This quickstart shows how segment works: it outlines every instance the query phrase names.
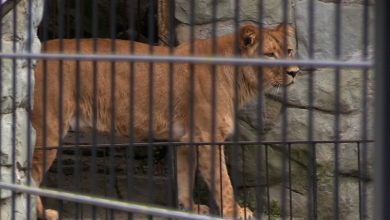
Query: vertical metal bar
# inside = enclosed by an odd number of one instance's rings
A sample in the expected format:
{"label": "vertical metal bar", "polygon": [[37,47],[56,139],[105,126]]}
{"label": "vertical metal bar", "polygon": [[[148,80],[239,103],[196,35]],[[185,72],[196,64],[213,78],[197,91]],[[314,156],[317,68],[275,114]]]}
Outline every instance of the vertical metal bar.
{"label": "vertical metal bar", "polygon": [[[98,82],[98,68],[97,61],[93,61],[93,83],[92,81],[93,86],[92,91],[93,95],[92,106],[92,144],[93,146],[91,154],[91,167],[90,171],[91,177],[91,193],[96,195],[97,191],[97,185],[96,187],[97,175],[97,135],[98,105],[97,94],[98,88],[97,90]],[[97,0],[93,0],[92,5],[92,27],[93,49],[93,53],[97,53],[98,47],[97,49],[98,27],[98,11]],[[96,219],[97,206],[92,206],[91,212],[92,219]]]}
{"label": "vertical metal bar", "polygon": [[[43,96],[42,101],[43,109],[42,116],[43,114],[42,123],[42,154],[43,158],[42,165],[42,170],[44,171],[46,170],[47,146],[46,138],[47,132],[47,128],[46,124],[47,120],[47,76],[48,72],[47,65],[47,60],[43,60],[43,78],[42,89],[43,93],[42,94]],[[47,41],[48,39],[48,12],[50,4],[47,0],[44,5],[43,24],[43,41]],[[41,196],[41,200],[43,204],[45,204],[46,198]],[[46,180],[42,177],[41,185],[45,185]],[[46,45],[43,45],[43,50],[47,50]],[[46,218],[45,213],[44,211],[42,216],[44,219]],[[43,208],[44,210],[44,205]]]}
{"label": "vertical metal bar", "polygon": [[390,57],[390,44],[388,40],[390,37],[389,22],[390,24],[390,15],[387,10],[390,6],[390,1],[384,0],[377,0],[375,10],[376,20],[375,53],[375,76],[376,94],[375,98],[376,102],[375,116],[375,172],[374,176],[375,182],[374,194],[373,198],[375,199],[374,210],[374,219],[379,219],[381,220],[390,219],[390,168],[390,160],[388,159],[390,156],[390,138],[388,132],[390,129],[390,117],[388,113],[390,112],[390,87],[388,86],[390,81],[390,62],[388,62],[388,57]]}
{"label": "vertical metal bar", "polygon": [[[31,138],[31,118],[28,113],[26,122],[27,126],[27,165],[27,186],[31,186],[32,181],[31,178],[32,160],[31,162],[32,157],[33,147],[31,144],[32,139]],[[28,0],[28,10],[27,8],[28,14],[26,15],[27,23],[27,31],[28,29],[27,36],[27,52],[30,53],[32,52],[32,1]],[[32,66],[32,60],[27,58],[27,67],[28,65],[27,72],[27,105],[30,111],[32,109],[32,105],[31,101],[32,95],[31,93],[32,89],[32,71],[30,67]],[[26,198],[27,209],[26,212],[26,219],[29,219],[31,214],[31,195],[27,193]],[[0,68],[0,75],[2,75],[1,66]],[[0,36],[2,36],[1,33],[1,25],[0,28]],[[1,52],[1,45],[0,47],[0,54]],[[2,82],[0,76],[0,83]],[[2,97],[1,92],[0,93],[0,97]],[[1,126],[1,119],[0,121],[0,128]],[[1,136],[1,129],[0,131],[0,138]],[[0,61],[0,67],[2,64]],[[2,89],[0,85],[0,91]],[[0,214],[1,212],[1,206],[0,208]],[[0,107],[1,110],[1,104]],[[1,141],[0,144],[1,147]],[[1,148],[0,151],[1,153]],[[1,177],[1,172],[0,175]],[[0,193],[1,195],[1,190]]]}
{"label": "vertical metal bar", "polygon": [[[340,138],[339,131],[340,133],[340,83],[341,77],[340,72],[340,68],[336,66],[335,71],[335,117],[334,134],[335,138],[334,149],[335,153],[334,154],[334,173],[333,171],[334,176],[333,207],[333,219],[339,219],[339,160],[339,144],[338,142]],[[335,6],[335,59],[339,60],[341,57],[341,1],[337,0]]]}
{"label": "vertical metal bar", "polygon": [[[134,148],[133,143],[135,138],[134,135],[134,97],[135,99],[134,90],[134,84],[135,86],[134,77],[134,62],[129,62],[130,67],[129,84],[129,107],[130,105],[129,112],[129,129],[128,133],[129,137],[129,144],[126,151],[127,165],[127,200],[131,200],[134,195]],[[137,9],[139,8],[139,1],[131,0],[128,7],[129,26],[129,30],[131,31],[135,30],[136,26],[136,19],[133,12],[134,8],[132,11],[133,6],[136,5]],[[130,54],[134,54],[134,42],[136,37],[134,34],[130,34],[129,51]],[[133,213],[128,213],[127,220],[133,220]]]}
{"label": "vertical metal bar", "polygon": [[[3,60],[4,59],[0,58],[0,97],[2,97],[3,83]],[[0,117],[0,136],[1,138],[3,133],[2,126],[3,124],[2,117]],[[3,25],[1,21],[0,23],[0,36],[2,36],[3,30]],[[0,41],[0,53],[4,52],[3,51],[3,44],[1,39]],[[0,168],[0,182],[2,182],[2,165]],[[0,137],[0,152],[2,152],[2,140]],[[2,205],[0,202],[0,214],[2,211]],[[0,4],[0,11],[2,11],[3,4]],[[2,103],[0,100],[0,110],[2,110]],[[0,196],[2,193],[2,188],[0,188]],[[1,214],[0,216],[0,220],[2,220]]]}
{"label": "vertical metal bar", "polygon": [[[363,141],[362,146],[362,154],[361,169],[358,169],[361,171],[359,179],[359,183],[361,183],[361,189],[360,191],[361,197],[359,200],[359,206],[361,211],[360,214],[360,218],[364,219],[368,218],[367,209],[367,192],[366,179],[368,175],[368,152],[367,143]],[[367,130],[368,132],[368,96],[368,68],[364,68],[362,71],[362,113],[361,126],[362,124],[361,131],[362,131],[361,136],[362,140],[366,140],[368,137]],[[362,24],[363,30],[362,28],[363,35],[362,39],[363,47],[362,52],[363,50],[363,60],[367,61],[368,57],[369,29],[368,30],[369,24],[368,25],[369,15],[369,0],[365,0],[363,4],[363,20]]]}
{"label": "vertical metal bar", "polygon": [[358,182],[358,186],[359,194],[358,192],[359,202],[359,220],[363,219],[363,213],[362,215],[363,209],[362,204],[363,204],[361,200],[362,200],[362,180],[363,182],[362,178],[361,163],[361,150],[360,142],[357,142],[356,145],[358,161],[357,163],[358,167],[359,178]]}
{"label": "vertical metal bar", "polygon": [[[283,100],[281,112],[282,112],[282,146],[281,151],[282,155],[281,176],[281,219],[284,220],[287,214],[287,191],[286,193],[287,187],[287,175],[286,171],[287,167],[287,144],[286,146],[288,131],[288,120],[287,101],[288,97],[287,90],[286,86],[287,80],[286,74],[283,74],[283,87],[282,91],[283,93],[282,98]],[[283,33],[283,42],[284,42],[282,50],[287,52],[287,33],[288,11],[288,4],[287,0],[283,0],[283,22],[284,26]],[[283,71],[287,71],[286,70],[283,66]],[[285,59],[285,55],[284,56]]]}
{"label": "vertical metal bar", "polygon": [[[76,98],[76,114],[75,112],[76,118],[76,131],[75,138],[76,146],[80,144],[80,114],[81,116],[80,107],[80,87],[81,87],[80,83],[81,79],[80,74],[80,61],[76,60],[75,74]],[[80,25],[81,14],[80,7],[80,1],[76,1],[76,15],[75,30],[76,52],[80,54],[80,40],[82,36]],[[78,147],[75,150],[75,165],[74,172],[75,176],[74,181],[76,191],[80,191],[81,187],[81,176],[80,169],[81,151]],[[82,212],[82,204],[76,202],[75,207],[75,217],[78,218]]]}
{"label": "vertical metal bar", "polygon": [[[172,207],[176,207],[177,204],[176,199],[176,191],[174,186],[176,185],[175,168],[175,147],[172,143],[173,139],[174,107],[173,99],[174,95],[173,85],[174,81],[173,76],[173,69],[174,67],[172,62],[169,63],[169,68],[168,72],[169,72],[168,80],[169,92],[168,96],[169,112],[169,134],[168,153],[167,158],[168,174],[168,182],[167,180],[168,188],[168,206]],[[173,56],[173,52],[175,41],[175,16],[174,18],[175,12],[175,0],[167,0],[168,2],[169,17],[168,26],[169,31],[168,40],[168,45],[170,49],[169,54]]]}
{"label": "vertical metal bar", "polygon": [[[308,136],[307,138],[309,142],[308,147],[308,168],[307,172],[308,190],[308,196],[307,205],[308,209],[307,218],[313,220],[317,219],[316,210],[316,155],[316,151],[315,144],[311,141],[313,141],[313,133],[314,129],[313,116],[314,85],[314,73],[313,68],[310,68],[308,75],[308,128],[307,132]],[[315,11],[315,7],[314,0],[310,0],[308,3],[308,37],[309,41],[308,48],[308,55],[309,59],[314,59],[314,51],[315,37],[314,32],[315,16],[314,18]]]}
{"label": "vertical metal bar", "polygon": [[[193,175],[192,170],[194,169],[198,170],[199,160],[199,156],[198,152],[199,148],[199,145],[194,145],[194,132],[195,128],[194,121],[195,121],[194,116],[194,104],[195,106],[194,99],[194,64],[190,63],[189,66],[189,84],[190,82],[189,89],[189,118],[190,116],[189,127],[190,130],[189,135],[189,150],[188,159],[189,171],[188,175],[190,181],[188,182],[189,186],[188,187],[189,191],[188,194],[191,195],[193,194],[194,182],[192,180],[196,174],[196,172]],[[190,32],[190,56],[194,56],[195,49],[193,43],[195,39],[195,34],[194,30],[195,24],[195,13],[196,1],[192,0],[190,2],[190,27],[191,25]],[[189,209],[192,210],[194,205],[191,199]],[[196,185],[196,191],[199,191],[198,183]],[[198,210],[200,209],[198,205]],[[200,204],[200,201],[197,202]],[[194,156],[194,152],[196,152],[195,154]],[[196,163],[194,163],[195,161],[196,159]],[[199,197],[198,195],[198,199],[200,199]]]}
{"label": "vertical metal bar", "polygon": [[[12,98],[13,96],[12,103],[12,121],[11,130],[12,160],[12,183],[15,184],[16,180],[16,111],[17,105],[16,107],[16,102],[17,92],[16,94],[17,79],[16,75],[17,73],[16,58],[12,58],[12,70],[13,74],[12,79]],[[16,1],[13,1],[13,43],[12,50],[15,54],[16,53],[17,25],[17,6]],[[16,204],[16,192],[12,190],[12,220],[16,219],[15,218]]]}
{"label": "vertical metal bar", "polygon": [[288,168],[289,190],[289,214],[290,220],[294,219],[293,218],[293,210],[292,193],[292,176],[291,159],[291,143],[289,143],[288,146]]}
{"label": "vertical metal bar", "polygon": [[[153,186],[153,172],[154,168],[153,159],[153,146],[152,144],[154,136],[153,131],[153,120],[154,116],[153,113],[154,91],[154,84],[153,80],[154,76],[154,63],[151,62],[149,65],[148,90],[149,97],[148,104],[148,129],[149,127],[148,136],[148,171],[147,169],[148,177],[148,197],[149,203],[153,203],[153,197],[154,193]],[[154,20],[155,10],[155,1],[149,0],[148,26],[148,36],[149,50],[149,54],[153,55],[154,51],[153,47],[155,40],[155,24]],[[152,216],[149,216],[149,219],[152,219]]]}
{"label": "vertical metal bar", "polygon": [[[113,145],[115,144],[116,119],[116,106],[115,108],[116,102],[116,90],[115,86],[116,82],[116,63],[114,60],[111,64],[111,104],[111,121],[110,142],[112,146],[110,146],[109,155],[109,167],[110,171],[109,180],[109,192],[110,196],[114,197],[115,195],[116,173],[115,170],[115,158],[116,150]],[[116,32],[116,16],[117,0],[111,0],[110,3],[110,23],[111,45],[111,53],[116,54],[116,44],[115,40]],[[110,209],[110,219],[115,219],[115,215],[114,210]]]}
{"label": "vertical metal bar", "polygon": [[265,162],[266,180],[266,185],[267,207],[268,220],[271,220],[271,203],[270,198],[269,179],[269,169],[268,160],[269,162],[268,154],[268,150],[269,146],[267,145],[265,145]]}
{"label": "vertical metal bar", "polygon": [[[63,183],[62,160],[62,156],[63,152],[62,150],[64,129],[63,126],[63,73],[64,75],[63,68],[63,60],[59,60],[58,73],[59,71],[58,82],[58,90],[59,94],[58,101],[58,107],[59,111],[58,120],[58,141],[57,164],[57,187],[61,189],[63,188]],[[64,1],[58,1],[58,5],[59,11],[57,18],[59,25],[58,31],[59,45],[58,51],[63,52],[64,49],[63,44],[63,26],[64,21],[63,19],[64,15],[63,11]],[[59,218],[62,219],[63,205],[63,201],[58,199],[58,206]]]}
{"label": "vertical metal bar", "polygon": [[[210,145],[211,151],[210,150],[211,161],[210,161],[212,169],[210,171],[211,179],[210,188],[209,205],[211,210],[215,210],[214,204],[215,204],[214,197],[215,199],[215,188],[218,187],[222,188],[222,186],[216,185],[215,180],[215,169],[221,169],[222,164],[220,164],[220,167],[215,167],[216,161],[214,156],[216,153],[216,145],[214,144],[216,140],[216,108],[217,108],[216,104],[217,100],[216,89],[216,83],[217,79],[216,72],[216,66],[211,64],[211,92],[210,90],[211,98],[211,113],[210,111],[211,117],[211,140],[212,144]],[[212,26],[211,33],[212,45],[211,52],[214,57],[216,55],[217,45],[216,37],[217,21],[216,17],[217,13],[217,1],[213,0],[212,3],[211,13],[212,15]],[[222,192],[221,194],[221,213],[223,217],[223,205]]]}
{"label": "vertical metal bar", "polygon": [[[262,163],[263,159],[262,152],[264,148],[264,145],[262,145],[263,137],[262,137],[264,130],[264,115],[265,109],[264,103],[265,103],[263,87],[263,70],[260,66],[257,70],[257,125],[259,129],[257,129],[256,137],[258,142],[256,146],[256,168],[257,166],[256,173],[256,211],[255,216],[260,217],[263,212],[262,197],[264,193],[262,189],[262,181],[263,175]],[[263,24],[264,8],[264,4],[263,0],[259,0],[257,5],[258,15],[258,27],[259,33],[258,40],[259,38],[258,55],[259,57],[263,57],[264,44],[263,43]]]}
{"label": "vertical metal bar", "polygon": [[[238,66],[234,66],[234,77],[233,75],[234,85],[233,91],[234,97],[233,103],[234,115],[234,129],[232,149],[232,163],[231,176],[233,188],[233,200],[231,205],[234,207],[237,201],[237,176],[238,172],[237,167],[238,169],[237,163],[238,159],[239,135],[240,131],[238,122],[239,100],[239,71]],[[240,52],[239,51],[239,41],[238,37],[240,22],[240,0],[234,0],[234,21],[233,26],[234,41],[233,46],[234,46],[233,50],[235,56],[239,56]],[[237,210],[233,208],[233,215],[235,219],[237,216]],[[244,215],[246,216],[246,212]]]}

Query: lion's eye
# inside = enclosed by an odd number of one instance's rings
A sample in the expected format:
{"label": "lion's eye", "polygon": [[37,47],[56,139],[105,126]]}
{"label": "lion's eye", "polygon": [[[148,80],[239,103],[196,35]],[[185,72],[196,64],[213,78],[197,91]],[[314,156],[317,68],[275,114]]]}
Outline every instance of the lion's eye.
{"label": "lion's eye", "polygon": [[293,49],[289,49],[287,50],[288,54],[288,55],[292,55],[293,51]]}
{"label": "lion's eye", "polygon": [[272,52],[268,53],[264,53],[265,56],[270,57],[275,57],[275,54]]}

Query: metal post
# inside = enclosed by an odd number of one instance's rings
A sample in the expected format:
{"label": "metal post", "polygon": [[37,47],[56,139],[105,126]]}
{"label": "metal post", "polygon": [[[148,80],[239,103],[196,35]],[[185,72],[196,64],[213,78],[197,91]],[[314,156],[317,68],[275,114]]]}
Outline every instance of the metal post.
{"label": "metal post", "polygon": [[375,131],[376,137],[375,156],[375,190],[374,219],[390,219],[390,167],[390,138],[389,134],[390,128],[390,87],[388,86],[390,82],[390,64],[389,60],[390,54],[390,42],[388,41],[390,37],[390,31],[388,27],[390,19],[390,14],[386,11],[390,5],[390,1],[384,0],[378,0],[376,3],[376,37],[375,41],[376,45],[375,63],[376,79],[376,112]]}

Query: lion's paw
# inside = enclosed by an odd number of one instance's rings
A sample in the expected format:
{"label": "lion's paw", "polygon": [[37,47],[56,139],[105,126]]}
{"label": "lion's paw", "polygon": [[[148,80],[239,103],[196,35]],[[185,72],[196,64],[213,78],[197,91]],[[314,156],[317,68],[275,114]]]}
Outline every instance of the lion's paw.
{"label": "lion's paw", "polygon": [[210,213],[209,207],[207,205],[195,204],[193,208],[193,212],[198,214],[205,215],[209,215]]}
{"label": "lion's paw", "polygon": [[[52,209],[46,209],[45,212],[45,216],[44,216],[45,218],[43,219],[47,220],[57,220],[59,219],[59,215],[57,211]],[[44,218],[40,218],[42,219]]]}
{"label": "lion's paw", "polygon": [[[250,209],[246,208],[237,207],[236,209],[236,213],[234,213],[232,209],[224,211],[224,218],[231,219],[248,220],[252,220],[254,219],[254,215],[252,211]],[[236,214],[236,218],[233,217],[235,217],[234,214]]]}

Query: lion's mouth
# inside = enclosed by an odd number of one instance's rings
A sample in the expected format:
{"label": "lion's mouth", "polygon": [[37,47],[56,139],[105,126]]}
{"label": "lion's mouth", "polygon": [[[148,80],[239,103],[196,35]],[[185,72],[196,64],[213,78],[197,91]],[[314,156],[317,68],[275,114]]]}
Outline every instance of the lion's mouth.
{"label": "lion's mouth", "polygon": [[276,87],[274,88],[281,87],[287,87],[293,84],[294,84],[294,79],[290,80],[292,81],[287,82],[287,84],[283,83],[284,82],[275,81],[271,83],[272,87]]}

